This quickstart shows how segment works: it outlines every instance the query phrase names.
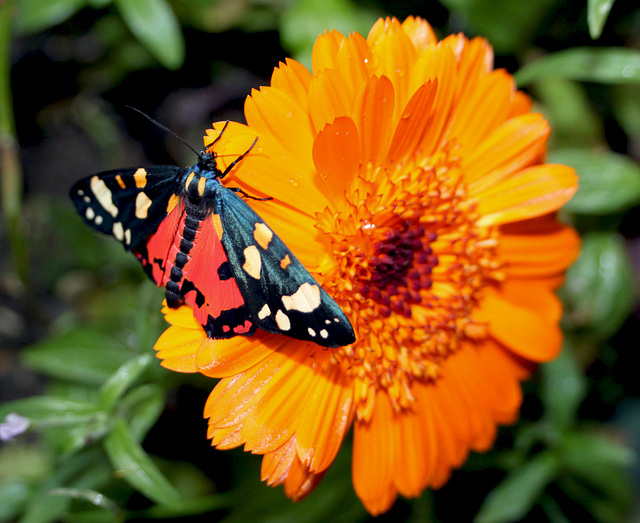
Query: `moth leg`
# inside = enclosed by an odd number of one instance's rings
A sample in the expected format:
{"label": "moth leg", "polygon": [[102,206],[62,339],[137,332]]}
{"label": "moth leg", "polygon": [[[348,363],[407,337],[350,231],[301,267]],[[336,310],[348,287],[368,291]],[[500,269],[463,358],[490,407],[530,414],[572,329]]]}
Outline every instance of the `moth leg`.
{"label": "moth leg", "polygon": [[258,201],[268,201],[273,199],[273,197],[270,197],[260,198],[250,195],[241,189],[239,188],[225,187],[228,189],[243,196],[245,198],[252,199]]}
{"label": "moth leg", "polygon": [[[252,149],[255,145],[259,137],[256,137],[253,142],[247,150],[239,156],[232,162],[231,162],[219,177],[219,178],[223,178],[227,174],[229,173],[231,169],[247,155]],[[217,141],[220,137],[224,131],[224,127],[222,131],[216,140]],[[225,126],[226,129],[226,123]]]}

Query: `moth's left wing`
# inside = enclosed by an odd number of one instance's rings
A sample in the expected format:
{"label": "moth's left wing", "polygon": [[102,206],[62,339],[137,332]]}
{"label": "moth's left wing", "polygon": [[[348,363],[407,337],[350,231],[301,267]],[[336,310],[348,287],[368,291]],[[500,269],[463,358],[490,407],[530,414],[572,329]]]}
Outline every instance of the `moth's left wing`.
{"label": "moth's left wing", "polygon": [[70,191],[70,196],[79,214],[88,225],[101,232],[115,237],[129,251],[147,238],[167,215],[169,203],[180,189],[180,174],[182,169],[176,166],[156,166],[154,167],[123,169],[104,172],[83,179],[74,184]]}
{"label": "moth's left wing", "polygon": [[313,342],[326,347],[339,347],[355,342],[355,334],[349,321],[339,306],[322,288],[282,241],[246,203],[232,191],[223,187],[216,201],[213,219],[219,217],[222,234],[221,241],[227,255],[234,278],[256,325],[263,330]]}

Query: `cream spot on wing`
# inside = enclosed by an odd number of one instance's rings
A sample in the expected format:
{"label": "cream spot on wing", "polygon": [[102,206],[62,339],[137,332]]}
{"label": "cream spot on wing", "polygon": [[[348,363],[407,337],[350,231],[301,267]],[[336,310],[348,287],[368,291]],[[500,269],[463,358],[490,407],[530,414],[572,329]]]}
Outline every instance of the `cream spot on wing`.
{"label": "cream spot on wing", "polygon": [[195,175],[195,173],[193,172],[191,172],[186,179],[184,187],[185,191],[188,191],[190,185]]}
{"label": "cream spot on wing", "polygon": [[261,273],[261,257],[256,245],[252,245],[245,248],[244,251],[245,262],[242,268],[247,274],[255,279],[260,279]]}
{"label": "cream spot on wing", "polygon": [[90,203],[91,201],[90,197],[85,195],[83,198],[84,202],[86,203]]}
{"label": "cream spot on wing", "polygon": [[329,334],[328,331],[326,329],[322,329],[320,332],[321,337],[326,339],[326,337],[327,339]]}
{"label": "cream spot on wing", "polygon": [[288,254],[281,260],[280,265],[283,270],[287,268],[290,265],[291,261],[291,260]]}
{"label": "cream spot on wing", "polygon": [[290,329],[290,321],[288,317],[283,311],[279,310],[278,311],[275,316],[276,324],[277,324],[279,329],[283,331],[286,331]]}
{"label": "cream spot on wing", "polygon": [[273,236],[273,232],[271,230],[266,224],[258,222],[255,226],[253,235],[259,246],[266,250]]}
{"label": "cream spot on wing", "polygon": [[213,223],[214,228],[219,239],[222,239],[223,231],[223,229],[220,216],[217,214],[212,214],[211,216]]}
{"label": "cream spot on wing", "polygon": [[79,196],[83,196],[84,195],[84,191],[81,189],[80,190],[79,189],[77,193]]}
{"label": "cream spot on wing", "polygon": [[203,197],[204,195],[206,180],[204,177],[200,177],[198,181],[198,187],[197,185],[199,197],[200,196]]}
{"label": "cream spot on wing", "polygon": [[115,238],[120,241],[123,241],[124,237],[124,231],[122,223],[118,222],[115,222],[113,226],[113,230],[112,231]]}
{"label": "cream spot on wing", "polygon": [[113,203],[111,190],[106,185],[98,176],[93,176],[90,181],[90,186],[94,195],[100,204],[109,214],[115,218],[118,213],[118,209]]}
{"label": "cream spot on wing", "polygon": [[95,211],[90,207],[89,206],[86,210],[85,215],[88,220],[93,220],[95,217]]}
{"label": "cream spot on wing", "polygon": [[282,296],[282,302],[287,310],[295,310],[301,312],[307,313],[311,312],[319,307],[321,302],[320,287],[309,283],[305,281],[298,289],[295,293],[289,296]]}
{"label": "cream spot on wing", "polygon": [[101,225],[103,222],[103,217],[99,215],[95,217],[95,224],[97,225]]}
{"label": "cream spot on wing", "polygon": [[131,231],[132,230],[128,229],[124,232],[124,237],[126,245],[130,245],[131,241]]}
{"label": "cream spot on wing", "polygon": [[258,317],[261,321],[267,317],[271,314],[270,308],[269,308],[268,304],[265,304],[258,313]]}
{"label": "cream spot on wing", "polygon": [[147,173],[145,169],[143,168],[139,168],[133,175],[135,183],[137,188],[143,188],[146,186],[147,180]]}
{"label": "cream spot on wing", "polygon": [[143,192],[139,192],[136,198],[135,207],[135,214],[138,219],[146,219],[148,215],[148,211],[152,202],[150,198]]}
{"label": "cream spot on wing", "polygon": [[167,209],[167,214],[169,213],[175,208],[179,201],[179,196],[176,194],[172,194],[168,202]]}
{"label": "cream spot on wing", "polygon": [[315,337],[316,335],[316,333],[314,329],[310,328],[308,328],[308,332],[311,337]]}

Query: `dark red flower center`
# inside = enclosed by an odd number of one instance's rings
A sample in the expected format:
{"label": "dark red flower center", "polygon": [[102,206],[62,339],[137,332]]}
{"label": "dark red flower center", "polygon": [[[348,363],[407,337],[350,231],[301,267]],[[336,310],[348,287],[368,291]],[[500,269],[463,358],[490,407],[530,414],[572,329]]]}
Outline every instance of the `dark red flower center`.
{"label": "dark red flower center", "polygon": [[379,312],[387,318],[393,312],[408,318],[411,317],[411,305],[422,302],[420,291],[428,289],[432,286],[431,271],[439,263],[429,244],[437,238],[435,233],[426,231],[422,225],[406,220],[402,220],[392,227],[379,228],[376,232],[377,239],[373,244],[373,256],[368,258],[369,270],[368,278],[359,282],[358,290],[365,297],[373,300],[380,305]]}

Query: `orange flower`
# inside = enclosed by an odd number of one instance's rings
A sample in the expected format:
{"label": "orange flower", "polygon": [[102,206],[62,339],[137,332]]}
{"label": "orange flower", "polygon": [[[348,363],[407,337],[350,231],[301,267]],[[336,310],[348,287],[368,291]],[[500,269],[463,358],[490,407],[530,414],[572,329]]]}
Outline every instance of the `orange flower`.
{"label": "orange flower", "polygon": [[[554,293],[580,246],[574,230],[557,222],[554,212],[576,192],[576,178],[571,168],[544,163],[549,126],[542,116],[531,112],[530,99],[515,89],[512,77],[503,70],[492,70],[492,50],[485,40],[455,35],[438,42],[429,24],[413,17],[401,24],[395,19],[378,20],[367,37],[328,32],[318,38],[313,51],[313,74],[292,59],[275,69],[270,86],[253,92],[244,106],[248,126],[231,123],[215,148],[224,166],[258,138],[256,146],[224,183],[273,200],[247,202],[263,217],[343,309],[355,327],[357,342],[335,350],[264,332],[228,340],[208,340],[188,307],[164,311],[171,326],[157,342],[158,356],[169,369],[221,378],[204,407],[213,446],[223,449],[239,446],[263,456],[262,477],[270,485],[284,484],[287,495],[297,500],[312,490],[334,458],[350,426],[354,426],[353,477],[356,492],[372,515],[388,510],[398,494],[416,497],[425,487],[440,487],[471,450],[482,451],[492,446],[498,425],[515,421],[521,400],[520,381],[528,376],[535,363],[551,360],[561,348],[561,306]],[[222,128],[217,125],[204,140],[210,144]]]}

